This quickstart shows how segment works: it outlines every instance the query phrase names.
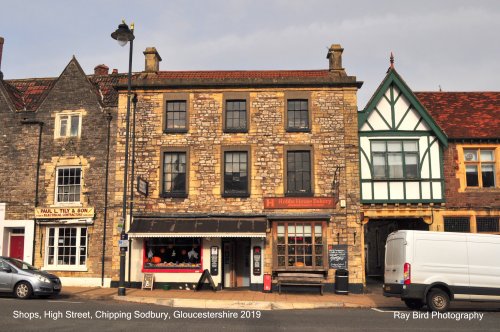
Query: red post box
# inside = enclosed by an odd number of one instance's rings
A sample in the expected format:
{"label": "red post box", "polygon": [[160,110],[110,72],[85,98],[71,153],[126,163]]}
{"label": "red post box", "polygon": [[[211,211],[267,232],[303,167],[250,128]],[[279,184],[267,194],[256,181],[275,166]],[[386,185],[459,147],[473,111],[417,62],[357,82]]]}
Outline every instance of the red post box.
{"label": "red post box", "polygon": [[272,290],[272,279],[270,274],[264,274],[264,283],[263,292],[271,292]]}

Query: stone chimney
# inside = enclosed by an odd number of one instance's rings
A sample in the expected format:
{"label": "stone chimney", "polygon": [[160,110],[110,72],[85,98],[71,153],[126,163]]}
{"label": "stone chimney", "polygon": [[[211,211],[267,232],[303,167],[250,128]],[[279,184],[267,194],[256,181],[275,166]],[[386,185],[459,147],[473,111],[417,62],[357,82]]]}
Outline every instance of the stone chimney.
{"label": "stone chimney", "polygon": [[109,67],[104,64],[99,64],[101,65],[97,65],[94,69],[94,75],[98,75],[101,76],[108,75],[109,71]]}
{"label": "stone chimney", "polygon": [[329,70],[332,71],[343,71],[342,64],[342,53],[344,49],[342,48],[340,44],[332,44],[328,51],[327,55],[327,59],[329,59]]}
{"label": "stone chimney", "polygon": [[2,55],[3,51],[4,38],[2,37],[0,37],[0,80],[3,80],[3,74],[1,70]]}
{"label": "stone chimney", "polygon": [[117,75],[118,73],[118,69],[113,69],[112,72],[113,75]]}
{"label": "stone chimney", "polygon": [[155,47],[147,47],[145,51],[143,53],[145,56],[145,72],[158,72],[159,70],[159,62],[163,60],[161,58]]}

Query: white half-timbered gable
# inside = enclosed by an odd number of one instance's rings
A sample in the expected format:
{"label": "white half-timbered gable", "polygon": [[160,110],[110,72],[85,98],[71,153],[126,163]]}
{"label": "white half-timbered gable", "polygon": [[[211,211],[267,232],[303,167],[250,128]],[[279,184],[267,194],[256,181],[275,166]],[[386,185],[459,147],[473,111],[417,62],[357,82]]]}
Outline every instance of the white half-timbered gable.
{"label": "white half-timbered gable", "polygon": [[361,185],[361,195],[362,203],[435,203],[444,201],[443,147],[447,146],[447,138],[396,71],[391,67],[383,81],[363,111],[359,113],[360,161]]}

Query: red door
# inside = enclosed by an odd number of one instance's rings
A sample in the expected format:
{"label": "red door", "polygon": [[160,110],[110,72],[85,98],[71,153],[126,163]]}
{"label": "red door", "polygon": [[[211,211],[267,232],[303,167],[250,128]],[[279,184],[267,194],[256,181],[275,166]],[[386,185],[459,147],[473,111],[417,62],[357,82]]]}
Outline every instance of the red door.
{"label": "red door", "polygon": [[11,234],[10,241],[10,255],[8,255],[12,258],[16,258],[22,260],[24,260],[24,235],[17,236],[19,235],[13,236]]}

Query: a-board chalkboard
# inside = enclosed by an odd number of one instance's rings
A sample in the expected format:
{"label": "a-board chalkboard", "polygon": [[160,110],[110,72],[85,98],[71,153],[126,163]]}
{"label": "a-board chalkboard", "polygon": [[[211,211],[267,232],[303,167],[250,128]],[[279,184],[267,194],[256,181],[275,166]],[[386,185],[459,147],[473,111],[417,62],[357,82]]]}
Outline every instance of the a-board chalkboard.
{"label": "a-board chalkboard", "polygon": [[146,289],[149,288],[152,290],[153,290],[154,280],[154,274],[152,274],[147,273],[143,275],[142,289]]}
{"label": "a-board chalkboard", "polygon": [[331,269],[347,269],[348,267],[348,246],[346,245],[330,245],[329,248],[328,252],[329,266]]}
{"label": "a-board chalkboard", "polygon": [[209,284],[213,290],[215,292],[217,289],[214,282],[208,269],[205,269],[200,278],[195,289],[195,291],[199,291],[201,288],[205,280],[206,280],[210,283]]}

